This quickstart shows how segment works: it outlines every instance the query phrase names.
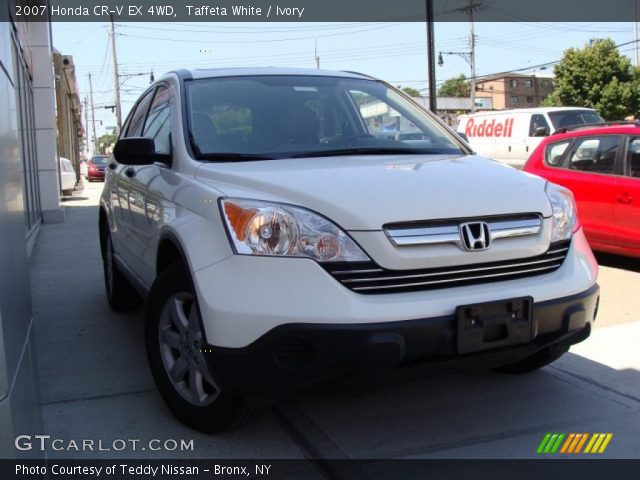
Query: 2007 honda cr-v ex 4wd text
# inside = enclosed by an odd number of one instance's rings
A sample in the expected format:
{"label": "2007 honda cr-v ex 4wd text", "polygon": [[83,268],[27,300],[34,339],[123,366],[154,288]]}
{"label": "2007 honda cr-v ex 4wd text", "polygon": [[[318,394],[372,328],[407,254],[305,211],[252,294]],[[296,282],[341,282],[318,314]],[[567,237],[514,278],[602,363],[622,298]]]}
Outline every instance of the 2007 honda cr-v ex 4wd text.
{"label": "2007 honda cr-v ex 4wd text", "polygon": [[570,345],[588,338],[598,305],[597,265],[578,222],[572,194],[564,188],[475,154],[446,125],[401,92],[381,81],[357,73],[266,68],[175,71],[152,84],[137,102],[125,122],[108,165],[98,220],[108,302],[116,311],[137,307],[146,298],[146,346],[151,370],[163,398],[175,415],[192,428],[210,432],[229,428],[280,396],[301,388],[361,378],[404,376],[479,367],[519,373],[538,368],[565,354]]}

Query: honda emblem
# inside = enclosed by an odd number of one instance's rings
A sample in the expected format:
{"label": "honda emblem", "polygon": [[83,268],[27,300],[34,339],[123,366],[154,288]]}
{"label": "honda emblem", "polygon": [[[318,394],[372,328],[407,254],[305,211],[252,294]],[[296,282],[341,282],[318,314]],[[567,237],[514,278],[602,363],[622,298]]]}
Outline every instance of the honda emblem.
{"label": "honda emblem", "polygon": [[486,222],[467,222],[460,225],[459,229],[462,247],[466,250],[471,251],[480,251],[488,249],[490,247],[491,239],[491,234],[489,226]]}

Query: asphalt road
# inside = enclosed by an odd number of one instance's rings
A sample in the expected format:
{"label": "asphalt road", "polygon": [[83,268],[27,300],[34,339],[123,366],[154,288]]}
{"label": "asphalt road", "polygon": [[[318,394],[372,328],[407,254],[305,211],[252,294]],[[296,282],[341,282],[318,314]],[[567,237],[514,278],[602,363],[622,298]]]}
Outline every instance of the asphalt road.
{"label": "asphalt road", "polygon": [[[185,452],[126,451],[49,451],[50,458],[177,457],[210,458],[497,458],[537,458],[536,449],[546,432],[613,432],[613,437],[605,452],[592,458],[640,458],[640,293],[640,269],[638,263],[615,257],[603,257],[600,278],[602,293],[600,313],[592,336],[554,364],[530,375],[515,376],[486,372],[443,376],[405,383],[348,388],[323,394],[304,393],[287,400],[255,421],[235,431],[220,435],[204,435],[187,429],[172,417],[154,388],[144,353],[141,311],[119,316],[110,310],[105,299],[97,233],[97,200],[103,184],[87,184],[85,190],[67,201],[67,222],[43,227],[31,259],[32,289],[45,433],[64,439],[99,439],[109,446],[114,439],[140,439],[143,446],[148,439],[194,439],[194,450]],[[361,471],[365,478],[394,478],[365,463]],[[292,478],[322,478],[317,470],[292,471]]]}

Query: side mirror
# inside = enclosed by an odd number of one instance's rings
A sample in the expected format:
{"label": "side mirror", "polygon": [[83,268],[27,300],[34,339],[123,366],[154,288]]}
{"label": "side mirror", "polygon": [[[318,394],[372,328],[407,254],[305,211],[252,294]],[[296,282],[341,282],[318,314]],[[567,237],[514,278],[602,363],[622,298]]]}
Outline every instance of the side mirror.
{"label": "side mirror", "polygon": [[456,132],[459,137],[467,143],[469,142],[468,138],[466,134],[461,132]]}
{"label": "side mirror", "polygon": [[166,163],[170,162],[170,154],[156,153],[154,139],[143,137],[130,137],[120,139],[115,145],[113,152],[114,157],[118,163],[126,165],[150,165],[157,162]]}
{"label": "side mirror", "polygon": [[537,127],[534,131],[534,137],[541,137],[548,136],[549,134],[548,127],[540,126],[541,127]]}

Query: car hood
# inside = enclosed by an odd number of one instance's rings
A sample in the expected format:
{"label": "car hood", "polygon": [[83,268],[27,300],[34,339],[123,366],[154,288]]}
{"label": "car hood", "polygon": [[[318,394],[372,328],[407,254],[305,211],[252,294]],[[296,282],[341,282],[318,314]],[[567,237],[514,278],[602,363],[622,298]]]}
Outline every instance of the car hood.
{"label": "car hood", "polygon": [[201,164],[196,173],[196,177],[220,190],[226,196],[274,201],[298,205],[323,214],[346,230],[380,230],[386,223],[438,219],[461,218],[520,213],[540,213],[546,217],[551,215],[551,208],[544,189],[545,180],[480,156],[414,155],[397,155],[371,156],[349,156]]}

